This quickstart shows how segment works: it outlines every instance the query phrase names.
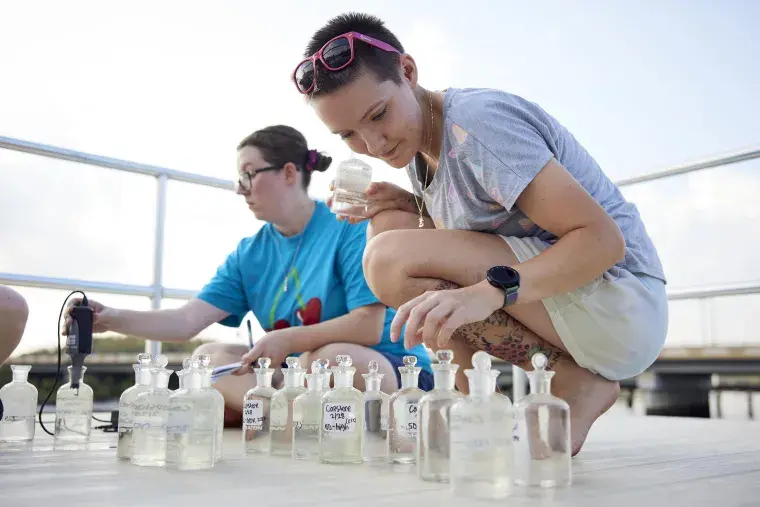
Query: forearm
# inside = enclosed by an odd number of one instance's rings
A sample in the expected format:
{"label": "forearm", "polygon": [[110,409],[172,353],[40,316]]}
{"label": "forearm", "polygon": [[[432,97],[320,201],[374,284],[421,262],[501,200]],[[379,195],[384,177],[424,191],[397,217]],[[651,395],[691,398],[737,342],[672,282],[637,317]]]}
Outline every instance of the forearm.
{"label": "forearm", "polygon": [[538,301],[545,298],[573,291],[595,279],[622,259],[625,254],[625,243],[618,227],[614,224],[601,222],[573,230],[562,237],[551,247],[532,259],[513,267],[520,273],[520,288],[517,304]]}
{"label": "forearm", "polygon": [[179,310],[136,311],[108,308],[99,315],[99,322],[109,330],[119,333],[154,341],[177,342],[186,341],[194,336],[194,329],[191,329],[191,325]]}
{"label": "forearm", "polygon": [[330,320],[307,326],[287,328],[292,352],[302,352],[313,351],[328,344],[337,342],[352,343],[367,346],[373,346],[380,342],[382,336],[386,307],[379,304],[374,304],[355,309],[347,314]]}

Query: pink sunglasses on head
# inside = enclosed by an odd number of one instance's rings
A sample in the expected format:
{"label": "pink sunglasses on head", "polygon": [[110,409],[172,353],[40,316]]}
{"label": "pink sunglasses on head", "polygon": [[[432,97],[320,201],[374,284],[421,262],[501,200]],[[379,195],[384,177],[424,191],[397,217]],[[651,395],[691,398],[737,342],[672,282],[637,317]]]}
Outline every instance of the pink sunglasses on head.
{"label": "pink sunglasses on head", "polygon": [[313,55],[300,62],[293,73],[292,78],[299,92],[303,94],[308,94],[313,90],[316,80],[316,62],[320,61],[327,70],[338,71],[352,63],[355,57],[354,46],[354,40],[357,39],[385,51],[401,54],[397,49],[384,42],[357,32],[352,31],[335,37],[322,46],[322,48]]}

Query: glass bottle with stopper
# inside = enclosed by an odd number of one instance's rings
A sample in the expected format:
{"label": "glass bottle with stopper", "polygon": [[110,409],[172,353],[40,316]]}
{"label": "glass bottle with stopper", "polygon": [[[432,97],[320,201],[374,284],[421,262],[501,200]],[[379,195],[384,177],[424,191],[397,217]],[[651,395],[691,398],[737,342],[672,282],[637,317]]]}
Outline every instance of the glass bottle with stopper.
{"label": "glass bottle with stopper", "polygon": [[323,371],[322,391],[324,393],[331,390],[330,382],[331,374],[331,370],[329,366],[330,362],[328,359],[321,358],[316,361],[319,363],[321,371]]}
{"label": "glass bottle with stopper", "polygon": [[363,415],[362,407],[364,398],[362,392],[352,386],[356,369],[352,365],[352,358],[347,355],[336,356],[337,366],[333,367],[334,388],[323,395],[320,425],[319,460],[324,463],[363,463]]}
{"label": "glass bottle with stopper", "polygon": [[172,458],[170,464],[180,470],[196,470],[213,468],[215,461],[217,398],[203,387],[203,378],[206,374],[206,368],[202,367],[198,357],[193,357],[191,363],[191,367],[184,375],[184,385],[182,390],[177,390],[170,396],[166,429],[167,447],[167,456],[171,454]]}
{"label": "glass bottle with stopper", "polygon": [[530,358],[534,370],[528,373],[531,393],[514,404],[516,422],[513,440],[515,461],[514,482],[521,487],[539,487],[544,488],[571,486],[571,461],[572,451],[570,429],[570,406],[563,400],[551,394],[551,382],[554,372],[546,369],[548,362],[547,358],[543,353],[537,352]]}
{"label": "glass bottle with stopper", "polygon": [[169,415],[169,405],[172,392],[167,387],[172,370],[165,368],[168,363],[168,358],[164,355],[158,355],[154,360],[150,371],[151,375],[151,384],[150,389],[138,395],[134,401],[133,444],[131,463],[138,466],[162,466],[166,465],[167,443],[167,427]]}
{"label": "glass bottle with stopper", "polygon": [[296,398],[293,403],[293,458],[297,459],[316,460],[318,456],[320,419],[323,393],[322,384],[324,377],[321,364],[315,360],[312,364],[311,374],[306,374],[307,390]]}
{"label": "glass bottle with stopper", "polygon": [[201,375],[201,388],[215,399],[216,406],[215,411],[215,461],[220,461],[223,456],[223,441],[224,419],[224,409],[225,403],[223,395],[211,386],[211,379],[213,372],[213,368],[211,365],[211,354],[198,354],[198,359]]}
{"label": "glass bottle with stopper", "polygon": [[[93,409],[93,389],[83,381],[87,367],[76,368],[68,365],[69,382],[58,389],[56,396],[56,414],[54,436],[55,441],[87,442],[90,438]],[[73,388],[72,385],[79,385]]]}
{"label": "glass bottle with stopper", "polygon": [[35,418],[38,399],[38,389],[28,381],[28,374],[31,369],[31,365],[11,365],[12,381],[0,389],[0,408],[0,442],[23,442],[33,440],[35,431]]}
{"label": "glass bottle with stopper", "polygon": [[301,368],[297,357],[287,357],[286,362],[287,368],[282,368],[284,379],[284,386],[273,395],[271,399],[270,444],[270,454],[292,456],[293,424],[293,402],[297,396],[305,392],[304,381],[305,370]]}
{"label": "glass bottle with stopper", "polygon": [[403,358],[404,366],[398,368],[401,374],[401,389],[392,395],[389,401],[389,416],[388,461],[392,463],[411,464],[415,463],[416,457],[416,447],[418,439],[419,421],[418,404],[425,392],[418,388],[418,379],[421,368],[416,366],[417,357],[410,355]]}
{"label": "glass bottle with stopper", "polygon": [[132,365],[135,373],[135,385],[128,388],[122,393],[119,402],[118,429],[117,458],[122,459],[130,459],[132,452],[132,443],[134,410],[133,406],[136,398],[140,393],[145,392],[150,389],[151,375],[150,376],[151,360],[151,356],[147,353],[141,353],[137,355],[137,363]]}
{"label": "glass bottle with stopper", "polygon": [[508,397],[496,392],[496,381],[500,371],[491,368],[491,358],[485,351],[478,351],[473,356],[472,361],[474,368],[465,371],[469,384],[469,395],[454,402],[450,409],[450,490],[454,495],[475,498],[504,498],[511,492],[513,454],[511,429],[514,421],[512,404]]}
{"label": "glass bottle with stopper", "polygon": [[175,372],[178,377],[178,389],[172,392],[170,398],[170,410],[167,425],[166,461],[165,466],[175,468],[178,462],[185,440],[181,425],[175,423],[179,422],[177,415],[172,416],[171,403],[175,398],[187,392],[185,384],[186,376],[190,374],[192,364],[190,358],[185,358],[182,363],[182,369]]}
{"label": "glass bottle with stopper", "polygon": [[378,361],[371,360],[368,366],[369,373],[362,375],[365,380],[364,405],[364,462],[387,462],[387,438],[389,403],[390,396],[381,391],[381,384],[384,374],[378,373]]}
{"label": "glass bottle with stopper", "polygon": [[270,449],[270,402],[272,397],[277,391],[272,385],[272,377],[275,370],[269,367],[271,363],[270,358],[263,357],[258,359],[258,368],[253,368],[256,376],[256,386],[248,391],[244,397],[243,418],[243,444],[245,453],[268,453]]}
{"label": "glass bottle with stopper", "polygon": [[417,452],[416,456],[418,475],[423,480],[442,482],[449,482],[450,456],[449,412],[452,404],[464,395],[455,389],[455,376],[459,366],[451,363],[455,354],[450,350],[438,350],[436,354],[437,362],[431,366],[434,371],[434,389],[426,394],[420,399],[418,408],[420,417],[419,439],[416,448]]}

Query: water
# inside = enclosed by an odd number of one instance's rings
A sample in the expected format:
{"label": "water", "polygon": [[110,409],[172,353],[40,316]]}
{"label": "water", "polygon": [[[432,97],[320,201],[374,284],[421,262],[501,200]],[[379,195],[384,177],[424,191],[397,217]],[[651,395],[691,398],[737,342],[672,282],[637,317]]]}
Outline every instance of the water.
{"label": "water", "polygon": [[6,415],[0,422],[0,434],[3,442],[15,442],[28,441],[33,438],[35,430],[35,416],[14,416]]}
{"label": "water", "polygon": [[367,200],[365,197],[363,192],[359,192],[341,189],[336,189],[333,196],[333,200],[332,211],[337,214],[345,216],[364,217],[365,215],[365,207],[367,204]]}
{"label": "water", "polygon": [[373,399],[365,400],[364,404],[365,416],[364,439],[364,460],[368,462],[375,461],[387,461],[387,429],[388,425],[387,416],[387,411],[388,401],[381,398],[378,399]]}

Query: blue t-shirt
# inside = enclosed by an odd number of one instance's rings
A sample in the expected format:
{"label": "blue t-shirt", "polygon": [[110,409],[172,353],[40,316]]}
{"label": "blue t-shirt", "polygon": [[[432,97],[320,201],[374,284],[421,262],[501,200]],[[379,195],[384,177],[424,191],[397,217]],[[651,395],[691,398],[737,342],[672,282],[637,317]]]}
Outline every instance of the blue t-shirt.
{"label": "blue t-shirt", "polygon": [[[215,276],[201,291],[197,297],[230,314],[221,324],[236,328],[250,309],[263,329],[267,332],[288,327],[312,325],[342,316],[357,308],[380,302],[369,288],[363,274],[362,259],[366,243],[366,222],[354,225],[336,219],[325,203],[317,201],[313,215],[302,233],[286,238],[270,224],[265,224],[254,236],[243,239],[218,269]],[[396,312],[388,307],[381,341],[372,349],[401,357],[410,354],[418,357],[418,366],[430,371],[430,358],[424,346],[418,345],[411,351],[405,350],[402,342],[394,343],[390,342],[390,325]],[[291,265],[286,292],[284,289],[285,272]]]}

